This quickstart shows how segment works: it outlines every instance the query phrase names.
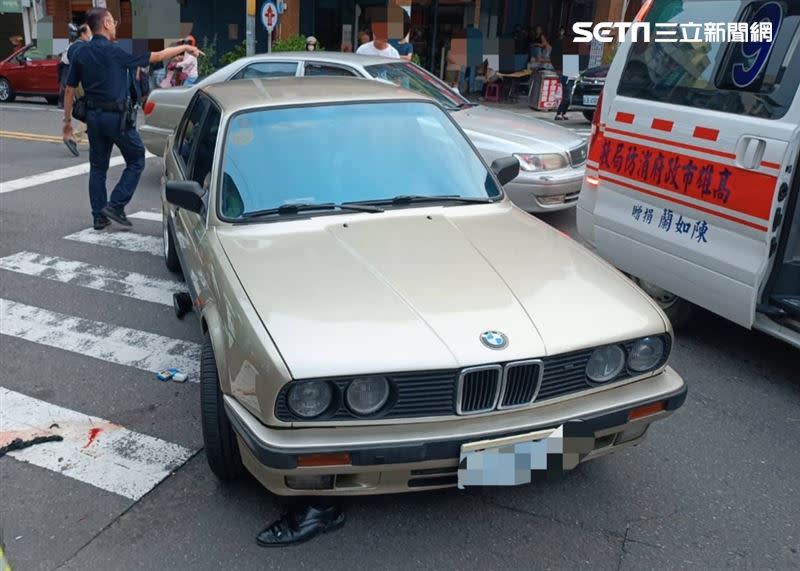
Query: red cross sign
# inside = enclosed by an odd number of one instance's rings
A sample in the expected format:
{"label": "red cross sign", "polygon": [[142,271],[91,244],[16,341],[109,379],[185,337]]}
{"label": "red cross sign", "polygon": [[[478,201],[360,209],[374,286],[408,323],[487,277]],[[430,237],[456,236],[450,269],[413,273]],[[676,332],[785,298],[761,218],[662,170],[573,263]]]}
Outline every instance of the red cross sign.
{"label": "red cross sign", "polygon": [[278,21],[278,11],[274,2],[266,1],[261,8],[261,21],[267,31],[272,32],[277,25]]}

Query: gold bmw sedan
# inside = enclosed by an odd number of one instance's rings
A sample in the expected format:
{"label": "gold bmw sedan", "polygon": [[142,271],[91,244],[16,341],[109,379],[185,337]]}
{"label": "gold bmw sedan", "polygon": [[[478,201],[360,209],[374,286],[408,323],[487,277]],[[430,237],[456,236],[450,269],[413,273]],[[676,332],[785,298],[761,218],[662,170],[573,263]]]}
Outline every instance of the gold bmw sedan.
{"label": "gold bmw sedan", "polygon": [[686,385],[667,363],[673,339],[669,321],[649,297],[616,270],[562,234],[512,205],[501,186],[518,175],[519,161],[500,157],[489,167],[452,118],[434,100],[374,81],[344,78],[233,81],[199,89],[166,149],[163,211],[166,266],[184,274],[205,337],[201,375],[203,436],[210,469],[221,479],[235,479],[245,468],[270,490],[279,495],[345,495],[405,492],[457,486],[519,485],[640,442],[651,423],[671,415],[685,401]]}

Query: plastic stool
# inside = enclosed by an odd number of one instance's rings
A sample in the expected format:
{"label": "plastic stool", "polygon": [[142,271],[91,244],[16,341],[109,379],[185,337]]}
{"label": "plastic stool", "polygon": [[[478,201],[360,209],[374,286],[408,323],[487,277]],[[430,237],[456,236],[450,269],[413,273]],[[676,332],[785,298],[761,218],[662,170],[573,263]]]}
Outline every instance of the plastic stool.
{"label": "plastic stool", "polygon": [[486,86],[486,94],[484,98],[485,102],[486,101],[500,102],[500,87],[497,81]]}

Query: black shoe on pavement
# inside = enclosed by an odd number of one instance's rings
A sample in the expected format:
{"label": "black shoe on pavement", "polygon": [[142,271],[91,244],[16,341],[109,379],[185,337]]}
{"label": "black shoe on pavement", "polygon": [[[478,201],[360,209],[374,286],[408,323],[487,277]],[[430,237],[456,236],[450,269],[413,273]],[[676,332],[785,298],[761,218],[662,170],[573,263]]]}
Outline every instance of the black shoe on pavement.
{"label": "black shoe on pavement", "polygon": [[94,217],[93,226],[95,230],[103,230],[112,223],[108,218],[104,216]]}
{"label": "black shoe on pavement", "polygon": [[123,209],[117,209],[110,207],[104,207],[101,212],[104,215],[111,220],[119,224],[124,226],[131,227],[132,223],[128,220]]}
{"label": "black shoe on pavement", "polygon": [[309,540],[322,533],[333,531],[343,526],[346,517],[339,506],[318,506],[310,505],[286,513],[257,535],[257,544],[264,547],[279,547],[298,544]]}

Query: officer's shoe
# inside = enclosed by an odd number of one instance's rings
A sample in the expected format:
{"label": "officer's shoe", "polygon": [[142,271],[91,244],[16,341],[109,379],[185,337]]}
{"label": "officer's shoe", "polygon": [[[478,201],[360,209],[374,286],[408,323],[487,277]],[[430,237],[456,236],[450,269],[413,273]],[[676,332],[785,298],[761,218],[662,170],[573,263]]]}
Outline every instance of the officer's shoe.
{"label": "officer's shoe", "polygon": [[127,218],[123,209],[121,208],[118,209],[110,207],[104,207],[101,212],[104,215],[111,220],[121,225],[130,227],[132,224]]}
{"label": "officer's shoe", "polygon": [[94,217],[93,226],[95,230],[103,230],[112,223],[107,217],[103,216],[97,216],[99,217]]}

